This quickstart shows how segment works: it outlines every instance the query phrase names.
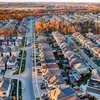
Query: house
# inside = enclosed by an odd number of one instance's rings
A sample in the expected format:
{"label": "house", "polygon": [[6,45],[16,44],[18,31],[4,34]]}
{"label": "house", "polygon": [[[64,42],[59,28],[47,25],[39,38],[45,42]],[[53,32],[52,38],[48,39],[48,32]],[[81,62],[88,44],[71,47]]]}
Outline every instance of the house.
{"label": "house", "polygon": [[[78,43],[79,42],[87,49],[95,56],[99,58],[100,58],[100,48],[94,43],[87,38],[86,38],[81,34],[78,32],[76,33],[74,33],[73,36],[76,40],[77,38]],[[97,40],[98,40],[98,39],[97,38]]]}
{"label": "house", "polygon": [[22,40],[24,38],[21,36],[17,36],[17,37],[18,40]]}
{"label": "house", "polygon": [[7,46],[8,44],[7,40],[3,40],[2,42],[2,46]]}
{"label": "house", "polygon": [[8,58],[7,57],[4,57],[0,58],[0,70],[5,70],[7,66],[6,65]]}
{"label": "house", "polygon": [[11,38],[15,40],[17,39],[17,35],[11,35]]}
{"label": "house", "polygon": [[16,46],[22,45],[23,44],[23,40],[21,39],[17,39],[15,43]]}
{"label": "house", "polygon": [[63,85],[61,85],[61,86],[49,89],[48,92],[49,90],[48,96],[49,96],[51,100],[79,100],[77,96],[76,95],[75,91],[69,86]]}
{"label": "house", "polygon": [[100,70],[98,69],[93,69],[92,72],[90,80],[89,78],[88,86],[86,90],[88,92],[92,94],[92,95],[96,95],[95,94],[100,96]]}
{"label": "house", "polygon": [[16,56],[18,56],[19,52],[18,48],[19,47],[15,46],[12,48],[11,55]]}
{"label": "house", "polygon": [[80,74],[88,73],[89,69],[89,67],[83,63],[77,63],[72,66],[79,72],[77,73],[81,73]]}
{"label": "house", "polygon": [[43,75],[48,75],[46,76],[51,75],[61,75],[61,71],[58,69],[52,69],[48,68],[50,69],[42,69]]}
{"label": "house", "polygon": [[64,84],[65,84],[65,81],[64,81],[62,76],[60,75],[51,75],[47,77],[46,80],[48,84],[47,83],[48,87],[57,86]]}
{"label": "house", "polygon": [[100,59],[100,48],[98,47],[94,47],[90,49],[93,51],[94,56],[98,56]]}
{"label": "house", "polygon": [[70,81],[72,84],[77,81],[80,81],[81,80],[81,76],[79,72],[73,67],[73,68],[68,71],[69,75]]}
{"label": "house", "polygon": [[76,64],[81,62],[80,59],[76,58],[72,58],[74,59],[70,59],[69,62],[70,67],[72,67]]}
{"label": "house", "polygon": [[4,78],[2,79],[0,79],[0,97],[5,98],[9,96],[11,86],[10,83],[11,83],[10,79]]}
{"label": "house", "polygon": [[64,69],[60,69],[61,71],[61,76],[62,76],[64,80],[68,80],[67,74],[66,73]]}
{"label": "house", "polygon": [[3,56],[11,56],[11,47],[8,47],[8,46],[4,49],[3,54]]}
{"label": "house", "polygon": [[100,70],[94,69],[92,71],[91,79],[93,80],[100,81]]}
{"label": "house", "polygon": [[13,55],[12,57],[11,55],[7,62],[7,66],[8,70],[10,68],[15,68],[17,63],[17,59],[16,56]]}

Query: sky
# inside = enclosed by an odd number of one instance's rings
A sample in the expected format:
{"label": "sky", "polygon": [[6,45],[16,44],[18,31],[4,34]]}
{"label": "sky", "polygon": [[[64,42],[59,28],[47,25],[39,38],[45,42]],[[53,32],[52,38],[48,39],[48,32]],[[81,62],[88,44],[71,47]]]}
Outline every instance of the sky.
{"label": "sky", "polygon": [[91,2],[94,3],[92,2],[99,3],[100,3],[100,0],[0,0],[0,2]]}

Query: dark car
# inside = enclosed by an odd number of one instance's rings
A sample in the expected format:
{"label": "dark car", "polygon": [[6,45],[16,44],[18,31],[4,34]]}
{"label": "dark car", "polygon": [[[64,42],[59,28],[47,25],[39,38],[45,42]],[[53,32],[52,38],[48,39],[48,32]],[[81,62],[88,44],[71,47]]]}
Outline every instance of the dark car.
{"label": "dark car", "polygon": [[45,86],[41,86],[41,89],[46,89],[46,87]]}

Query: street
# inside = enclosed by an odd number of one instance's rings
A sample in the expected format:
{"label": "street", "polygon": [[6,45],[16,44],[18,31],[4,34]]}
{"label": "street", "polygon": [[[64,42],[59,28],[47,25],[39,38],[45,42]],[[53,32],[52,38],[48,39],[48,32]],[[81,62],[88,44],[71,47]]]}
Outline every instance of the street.
{"label": "street", "polygon": [[88,62],[87,64],[89,65],[94,69],[100,69],[100,67],[97,66],[91,59],[92,58],[90,58],[85,54],[83,50],[79,48],[71,38],[72,37],[70,37],[66,35],[67,39],[68,37],[69,42],[74,44],[75,48],[77,48],[79,50],[79,54],[83,57],[84,60]]}
{"label": "street", "polygon": [[30,29],[27,34],[27,38],[30,43],[31,43],[29,47],[24,48],[27,52],[26,58],[26,62],[25,71],[24,72],[19,74],[20,75],[12,75],[12,72],[10,71],[9,70],[6,74],[5,72],[5,77],[13,79],[17,79],[21,81],[22,83],[22,89],[23,87],[25,91],[22,93],[22,99],[25,100],[35,100],[33,89],[32,86],[33,88],[32,81],[32,69],[33,63],[31,55],[32,55],[32,50],[31,46],[32,42],[32,38],[30,37],[32,37],[33,29],[32,20],[30,20],[28,25],[27,25],[29,28]]}

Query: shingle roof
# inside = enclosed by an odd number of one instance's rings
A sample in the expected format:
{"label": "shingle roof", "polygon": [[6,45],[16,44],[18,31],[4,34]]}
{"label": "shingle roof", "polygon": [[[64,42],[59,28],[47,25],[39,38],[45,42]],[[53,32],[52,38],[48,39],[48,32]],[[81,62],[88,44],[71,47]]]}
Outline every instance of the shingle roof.
{"label": "shingle roof", "polygon": [[11,47],[6,47],[4,50],[4,52],[11,52]]}
{"label": "shingle roof", "polygon": [[92,74],[91,78],[95,79],[100,81],[100,70],[94,69],[92,70]]}
{"label": "shingle roof", "polygon": [[2,88],[6,90],[8,90],[9,84],[9,80],[7,79],[5,79],[2,84]]}
{"label": "shingle roof", "polygon": [[15,56],[11,56],[8,61],[11,63],[14,63],[16,61],[16,57]]}

